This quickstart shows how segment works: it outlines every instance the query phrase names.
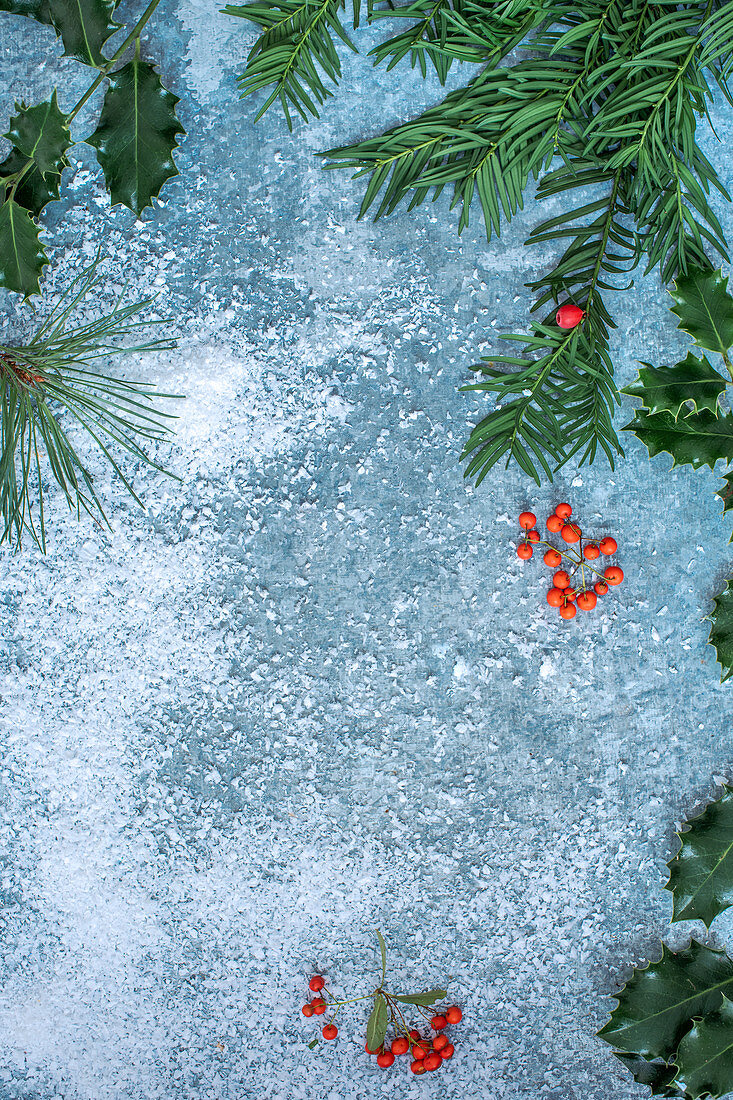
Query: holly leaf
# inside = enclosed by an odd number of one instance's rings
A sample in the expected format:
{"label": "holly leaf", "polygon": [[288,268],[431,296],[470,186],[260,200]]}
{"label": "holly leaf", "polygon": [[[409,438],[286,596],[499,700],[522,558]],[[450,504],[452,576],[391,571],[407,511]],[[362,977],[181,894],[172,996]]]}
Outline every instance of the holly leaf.
{"label": "holly leaf", "polygon": [[[32,166],[19,182],[15,191],[15,201],[37,217],[48,203],[59,198],[61,175],[50,173],[44,178],[35,166]],[[17,173],[30,161],[16,150],[11,150],[10,154],[0,165],[0,188],[4,184],[9,187]],[[67,167],[68,163],[65,158],[61,167]]]}
{"label": "holly leaf", "polygon": [[72,142],[66,116],[58,107],[56,90],[54,89],[51,99],[31,107],[16,103],[16,109],[19,113],[10,119],[10,128],[4,136],[9,139],[15,149],[33,162],[43,177],[50,173],[60,175],[65,159],[65,154]]}
{"label": "holly leaf", "polygon": [[668,864],[670,878],[665,888],[673,892],[674,902],[673,921],[700,919],[709,927],[715,917],[733,905],[733,787],[726,785],[722,797],[708,805],[701,814],[687,822],[679,834],[680,848],[677,854]]}
{"label": "holly leaf", "polygon": [[686,403],[691,402],[696,412],[705,409],[716,414],[720,396],[726,389],[726,380],[711,365],[705,356],[698,358],[689,352],[685,360],[672,367],[654,367],[650,364],[643,363],[636,382],[620,391],[630,396],[639,398],[651,413],[667,412],[677,420],[683,407],[686,415],[690,410]]}
{"label": "holly leaf", "polygon": [[30,295],[39,292],[39,281],[44,265],[49,262],[39,238],[39,228],[28,211],[9,198],[0,207],[0,286],[23,294],[26,298]]}
{"label": "holly leaf", "polygon": [[375,998],[375,1003],[367,1023],[366,1044],[370,1051],[376,1051],[381,1047],[385,1039],[389,1018],[387,1003],[381,995],[377,994]]}
{"label": "holly leaf", "polygon": [[715,416],[706,410],[677,419],[668,412],[652,413],[640,408],[635,414],[635,419],[623,427],[623,431],[633,431],[648,449],[651,457],[667,450],[673,458],[673,466],[688,464],[696,469],[706,465],[713,469],[718,460],[733,461],[733,416],[728,412]]}
{"label": "holly leaf", "polygon": [[690,1029],[692,1018],[720,1008],[723,993],[733,991],[733,960],[725,953],[707,947],[693,940],[687,948],[675,953],[664,944],[662,959],[636,970],[620,992],[614,995],[618,1003],[608,1022],[597,1034],[611,1046],[620,1050],[638,1054],[645,1059],[669,1062],[676,1051],[681,1038]]}
{"label": "holly leaf", "polygon": [[428,1006],[433,1005],[436,1001],[444,999],[447,995],[447,990],[435,989],[411,995],[403,995],[389,994],[393,999],[405,1003],[422,1006]]}
{"label": "holly leaf", "polygon": [[715,648],[718,662],[721,666],[722,670],[721,682],[726,682],[733,674],[733,580],[728,580],[722,592],[714,598],[714,609],[709,618],[712,623],[708,643]]}
{"label": "holly leaf", "polygon": [[721,1006],[717,1010],[694,1022],[689,1032],[682,1040],[675,1060],[677,1065],[677,1080],[693,1098],[704,1096],[719,1097],[733,1091],[733,1002],[723,995]]}
{"label": "holly leaf", "polygon": [[733,510],[733,470],[730,470],[722,476],[725,483],[723,487],[716,491],[716,495],[722,500],[724,505],[723,514],[730,510]]}
{"label": "holly leaf", "polygon": [[23,16],[33,18],[42,23],[50,25],[52,21],[50,10],[49,0],[0,0],[0,11],[4,11],[9,13]]}
{"label": "holly leaf", "polygon": [[113,204],[123,204],[139,216],[158,194],[165,181],[178,173],[171,154],[177,146],[177,135],[185,133],[175,114],[174,108],[180,99],[164,88],[158,74],[150,63],[135,58],[111,76],[110,86],[105,96],[98,127],[86,141],[97,149],[97,159],[102,167]]}
{"label": "holly leaf", "polygon": [[115,7],[114,0],[48,0],[51,22],[63,41],[65,55],[73,57],[86,64],[97,67],[106,60],[101,51],[104,44],[114,31],[122,25],[112,18]]}
{"label": "holly leaf", "polygon": [[685,1092],[673,1082],[677,1071],[675,1066],[663,1061],[650,1061],[635,1053],[616,1052],[615,1056],[629,1069],[637,1083],[648,1086],[651,1090],[652,1095],[670,1098],[685,1098]]}
{"label": "holly leaf", "polygon": [[670,310],[681,319],[678,328],[687,332],[700,347],[723,354],[733,345],[733,298],[727,291],[728,278],[713,269],[690,268],[687,274],[678,276],[670,292],[676,304]]}

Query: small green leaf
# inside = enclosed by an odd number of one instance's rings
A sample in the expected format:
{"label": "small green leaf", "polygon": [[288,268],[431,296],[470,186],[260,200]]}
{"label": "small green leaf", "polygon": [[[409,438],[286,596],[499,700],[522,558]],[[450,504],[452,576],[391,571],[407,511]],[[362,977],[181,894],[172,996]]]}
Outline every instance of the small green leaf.
{"label": "small green leaf", "polygon": [[623,431],[633,431],[648,449],[651,457],[667,450],[673,458],[673,466],[688,464],[696,469],[706,465],[713,469],[719,460],[733,462],[733,416],[728,412],[715,416],[706,410],[677,420],[668,412],[650,413],[643,409],[636,411],[634,420],[624,426]]}
{"label": "small green leaf", "polygon": [[666,887],[674,896],[673,921],[700,919],[709,927],[715,917],[733,905],[733,787],[725,786],[723,796],[708,805],[701,814],[687,822],[679,834],[680,850],[668,864],[670,877]]}
{"label": "small green leaf", "polygon": [[650,364],[643,363],[637,381],[620,392],[638,398],[651,413],[669,412],[676,420],[684,409],[685,416],[690,410],[686,403],[691,402],[696,412],[705,409],[716,414],[719,399],[726,387],[726,381],[711,365],[704,355],[699,360],[690,351],[685,359],[672,367],[654,367]]}
{"label": "small green leaf", "polygon": [[386,1033],[389,1020],[389,1016],[387,1003],[381,995],[377,994],[375,998],[375,1003],[367,1023],[366,1044],[371,1051],[376,1051],[382,1046]]}
{"label": "small green leaf", "polygon": [[615,1049],[639,1054],[649,1060],[671,1061],[682,1037],[689,1029],[692,1019],[720,1007],[723,993],[733,991],[733,961],[725,953],[711,949],[693,940],[687,948],[675,953],[664,944],[662,958],[642,969],[637,969],[621,991],[614,995],[618,1003],[606,1025],[597,1033]]}
{"label": "small green leaf", "polygon": [[318,1046],[319,1042],[320,1041],[316,1038],[307,1044],[309,1049],[313,1050]]}
{"label": "small green leaf", "polygon": [[[58,200],[61,176],[50,173],[44,178],[34,165],[21,179],[15,190],[15,199],[18,204],[31,212],[34,216],[38,216],[42,210],[50,201]],[[4,184],[9,187],[8,177],[14,177],[30,160],[15,150],[11,150],[10,154],[0,165],[0,187]],[[67,167],[68,163],[65,159],[62,167]]]}
{"label": "small green leaf", "polygon": [[682,1039],[675,1061],[678,1068],[677,1080],[692,1098],[705,1096],[720,1097],[733,1090],[733,1002],[724,996],[720,1007],[694,1023],[688,1034]]}
{"label": "small green leaf", "polygon": [[115,7],[114,0],[48,0],[49,9],[52,23],[63,42],[65,55],[75,58],[90,66],[98,66],[105,61],[101,51],[103,45],[115,30],[122,26],[113,19]]}
{"label": "small green leaf", "polygon": [[44,265],[48,263],[45,251],[39,240],[39,228],[28,211],[12,200],[8,199],[0,206],[0,285],[27,296],[39,292],[39,281]]}
{"label": "small green leaf", "polygon": [[[724,484],[721,488],[717,490],[715,495],[723,501],[723,514],[727,513],[729,510],[733,510],[733,469],[722,475]],[[733,535],[730,540],[733,541]]]}
{"label": "small green leaf", "polygon": [[435,989],[411,995],[403,995],[389,994],[393,999],[405,1003],[422,1006],[426,1006],[433,1005],[436,1001],[444,999],[447,995],[447,990]]}
{"label": "small green leaf", "polygon": [[681,275],[675,280],[674,289],[670,292],[675,301],[670,310],[680,318],[679,328],[691,335],[698,346],[722,354],[726,353],[733,343],[733,298],[727,291],[728,278],[719,271],[693,268],[685,275]]}
{"label": "small green leaf", "polygon": [[50,10],[49,0],[0,0],[0,11],[4,11],[9,13],[33,18],[42,23],[51,25],[52,21]]}
{"label": "small green leaf", "polygon": [[673,1083],[676,1076],[676,1067],[666,1062],[655,1060],[651,1061],[643,1058],[636,1053],[615,1052],[615,1056],[628,1068],[637,1083],[648,1086],[652,1095],[670,1098],[684,1097],[684,1092]]}
{"label": "small green leaf", "polygon": [[95,148],[114,204],[122,203],[138,215],[157,196],[166,180],[178,173],[171,154],[177,145],[177,136],[185,132],[174,112],[179,98],[166,90],[153,66],[135,57],[111,77],[97,129],[86,141]]}
{"label": "small green leaf", "polygon": [[721,682],[726,682],[733,674],[733,580],[728,580],[722,592],[714,598],[714,609],[709,618],[713,624],[710,631],[709,644],[715,648],[718,662],[721,666],[722,672]]}
{"label": "small green leaf", "polygon": [[4,136],[8,138],[16,150],[29,159],[33,160],[38,170],[44,177],[49,173],[59,175],[65,162],[65,154],[72,142],[66,116],[58,107],[56,89],[50,99],[29,108],[16,103],[16,109],[19,113],[10,119],[10,128]]}

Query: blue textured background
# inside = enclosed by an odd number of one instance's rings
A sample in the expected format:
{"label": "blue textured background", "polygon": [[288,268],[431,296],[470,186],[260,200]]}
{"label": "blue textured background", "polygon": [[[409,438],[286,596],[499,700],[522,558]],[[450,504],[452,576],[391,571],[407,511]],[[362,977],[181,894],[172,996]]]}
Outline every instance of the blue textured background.
{"label": "blue textured background", "polygon": [[[149,38],[189,133],[177,158],[181,173],[142,221],[109,206],[90,150],[77,149],[64,200],[50,211],[55,261],[48,289],[63,285],[101,243],[110,293],[126,279],[143,292],[159,290],[181,346],[147,361],[140,368],[167,390],[187,393],[176,443],[159,451],[184,483],[136,470],[147,512],[134,508],[92,459],[112,509],[111,534],[56,510],[46,559],[31,549],[1,561],[3,983],[0,992],[0,1094],[4,1100],[273,1100],[405,1097],[588,1100],[642,1096],[594,1033],[605,1017],[616,978],[655,947],[671,911],[663,864],[673,850],[673,825],[709,795],[732,761],[731,686],[721,686],[703,617],[730,566],[730,551],[711,472],[673,471],[626,436],[627,456],[614,475],[600,464],[538,491],[514,470],[497,472],[476,492],[465,483],[456,456],[481,399],[457,392],[477,354],[528,320],[527,283],[552,257],[522,244],[537,215],[532,200],[500,240],[487,245],[478,217],[459,241],[446,199],[375,224],[354,221],[362,190],[343,173],[323,173],[312,153],[405,119],[441,93],[403,65],[389,75],[347,58],[342,91],[319,122],[290,135],[275,112],[254,128],[255,103],[236,100],[235,73],[251,35],[201,1],[160,9]],[[438,1074],[414,1080],[403,1063],[384,1074],[362,1053],[363,1013],[355,1007],[337,1042],[312,1054],[304,1046],[318,1029],[299,1015],[309,973],[320,968],[338,991],[368,989],[377,965],[373,928],[388,938],[396,986],[450,981],[465,1012],[452,1065]],[[559,499],[571,499],[582,524],[617,535],[627,582],[600,613],[562,625],[545,604],[546,569],[514,557],[515,515],[529,504],[543,517]],[[86,86],[80,65],[60,60],[51,30],[2,15],[3,118],[17,97],[33,102],[62,80],[65,107]],[[681,348],[656,275],[611,298],[619,379],[632,380],[636,358],[669,363]],[[720,108],[706,149],[733,186],[731,110]],[[6,299],[8,332],[24,325],[16,302]],[[731,943],[733,928],[723,917],[716,938]],[[731,239],[733,212],[720,208]],[[89,133],[92,111],[75,132]]]}

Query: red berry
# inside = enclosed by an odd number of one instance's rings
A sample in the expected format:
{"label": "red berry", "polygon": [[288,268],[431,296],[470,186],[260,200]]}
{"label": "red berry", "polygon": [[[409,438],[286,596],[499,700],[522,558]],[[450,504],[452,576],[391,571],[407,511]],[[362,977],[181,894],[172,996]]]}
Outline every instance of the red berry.
{"label": "red berry", "polygon": [[413,1074],[420,1075],[426,1072],[426,1070],[423,1061],[419,1060],[414,1060],[411,1064],[410,1068]]}
{"label": "red berry", "polygon": [[302,1014],[307,1017],[312,1017],[314,1014],[314,1009],[311,1003],[305,1003],[302,1008]]}
{"label": "red berry", "polygon": [[540,533],[536,530],[530,530],[527,534],[528,542],[534,543],[538,543],[540,540]]}
{"label": "red berry", "polygon": [[519,526],[525,529],[529,530],[535,527],[537,522],[537,518],[533,512],[525,511],[519,514]]}
{"label": "red berry", "polygon": [[332,1040],[336,1038],[338,1034],[338,1028],[333,1024],[328,1024],[323,1027],[322,1032],[323,1038],[327,1040]]}
{"label": "red berry", "polygon": [[321,992],[319,991],[324,988],[325,982],[324,978],[320,976],[315,976],[310,979],[309,986],[310,990],[314,992]]}
{"label": "red berry", "polygon": [[604,571],[604,576],[609,585],[615,586],[622,583],[624,576],[622,569],[617,566],[609,566]]}
{"label": "red berry", "polygon": [[441,1050],[441,1056],[444,1060],[448,1060],[453,1056],[455,1047],[450,1043]]}
{"label": "red berry", "polygon": [[570,578],[568,574],[565,570],[560,570],[555,573],[553,577],[553,582],[556,588],[563,589],[569,586],[570,582]]}
{"label": "red berry", "polygon": [[616,541],[613,537],[607,536],[602,539],[599,544],[600,552],[606,555],[611,555],[615,553],[618,547]]}
{"label": "red berry", "polygon": [[588,611],[594,609],[597,603],[597,597],[594,592],[584,591],[577,596],[577,605],[580,609]]}
{"label": "red berry", "polygon": [[563,520],[567,520],[572,513],[572,506],[568,503],[560,503],[555,510],[555,514]]}
{"label": "red berry", "polygon": [[563,525],[563,521],[555,514],[554,514],[547,518],[546,525],[548,530],[552,533],[559,533]]}
{"label": "red berry", "polygon": [[517,556],[523,560],[529,560],[533,555],[533,550],[531,544],[522,542],[517,548]]}
{"label": "red berry", "polygon": [[561,554],[553,548],[549,548],[544,554],[543,559],[546,565],[551,568],[555,568],[561,564],[562,558]]}
{"label": "red berry", "polygon": [[327,1008],[326,1002],[321,998],[315,998],[311,1003],[314,1011],[316,1015],[321,1015],[325,1013]]}
{"label": "red berry", "polygon": [[401,1036],[394,1039],[391,1044],[391,1052],[395,1055],[401,1055],[407,1053],[409,1046],[409,1041],[405,1036]]}
{"label": "red berry", "polygon": [[563,595],[565,600],[575,602],[577,595],[576,591],[573,587],[567,586],[563,591]]}
{"label": "red berry", "polygon": [[382,1068],[388,1068],[395,1062],[395,1057],[393,1053],[389,1051],[384,1051],[377,1056],[377,1064]]}
{"label": "red berry", "polygon": [[552,587],[547,594],[547,602],[552,607],[561,607],[564,602],[564,598],[562,590],[556,587]]}
{"label": "red berry", "polygon": [[442,1063],[442,1058],[440,1054],[433,1052],[431,1052],[424,1060],[425,1069],[429,1071],[433,1071],[439,1068]]}
{"label": "red berry", "polygon": [[429,1052],[427,1045],[421,1042],[422,1043],[414,1043],[412,1047],[412,1055],[415,1060],[421,1060],[425,1058]]}
{"label": "red berry", "polygon": [[571,303],[565,303],[556,311],[556,322],[559,327],[563,329],[572,329],[578,325],[585,315],[584,311],[577,306]]}
{"label": "red berry", "polygon": [[574,603],[571,602],[560,608],[560,617],[564,620],[571,620],[577,615],[577,609]]}
{"label": "red berry", "polygon": [[604,581],[600,580],[594,584],[594,589],[598,595],[605,595],[609,590],[609,586]]}
{"label": "red berry", "polygon": [[574,543],[578,542],[582,534],[580,529],[577,524],[564,524],[561,529],[561,537],[568,543]]}
{"label": "red berry", "polygon": [[377,1055],[382,1052],[383,1048],[382,1046],[374,1050],[370,1049],[368,1045],[369,1044],[365,1044],[365,1050],[368,1054],[373,1055]]}
{"label": "red berry", "polygon": [[460,1023],[463,1017],[463,1014],[461,1008],[457,1006],[450,1006],[444,1014],[449,1024],[454,1025]]}
{"label": "red berry", "polygon": [[418,1041],[421,1039],[421,1035],[417,1029],[413,1029],[409,1031],[409,1036],[411,1040]]}
{"label": "red berry", "polygon": [[431,1026],[434,1030],[438,1031],[445,1027],[447,1023],[447,1020],[445,1016],[441,1014],[437,1014],[432,1017],[430,1022]]}
{"label": "red berry", "polygon": [[434,1038],[433,1043],[433,1049],[438,1052],[440,1052],[448,1045],[449,1041],[447,1037],[443,1034],[439,1034]]}
{"label": "red berry", "polygon": [[588,543],[583,549],[583,556],[590,561],[595,560],[599,557],[600,551],[598,546],[594,543]]}

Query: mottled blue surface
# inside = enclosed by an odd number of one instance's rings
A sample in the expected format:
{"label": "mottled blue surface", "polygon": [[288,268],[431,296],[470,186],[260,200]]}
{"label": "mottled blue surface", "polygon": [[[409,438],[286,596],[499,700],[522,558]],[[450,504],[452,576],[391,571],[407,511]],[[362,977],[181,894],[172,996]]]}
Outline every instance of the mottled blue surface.
{"label": "mottled blue surface", "polygon": [[[532,489],[516,470],[498,471],[476,492],[465,483],[456,457],[481,400],[457,392],[477,354],[529,319],[526,284],[553,256],[522,245],[537,216],[532,199],[499,242],[486,243],[478,216],[459,241],[446,199],[376,224],[354,221],[362,190],[342,173],[323,173],[312,153],[401,120],[440,94],[407,68],[374,73],[363,59],[346,59],[343,88],[319,122],[289,134],[275,112],[254,128],[255,103],[236,100],[235,72],[249,40],[244,26],[189,0],[158,13],[150,37],[189,134],[177,158],[181,173],[142,221],[109,207],[89,150],[50,216],[58,286],[102,245],[110,289],[128,278],[173,313],[181,347],[143,366],[163,388],[188,393],[177,443],[161,453],[184,483],[136,471],[148,513],[137,511],[112,484],[112,533],[56,512],[49,555],[4,556],[0,583],[4,935],[0,1013],[0,1096],[5,1100],[270,1100],[405,1097],[589,1100],[643,1096],[595,1036],[617,976],[652,949],[672,910],[662,886],[676,822],[709,795],[733,756],[731,686],[721,686],[703,618],[731,563],[714,476],[652,460],[632,436],[619,469],[568,470],[554,488]],[[376,969],[375,926],[387,937],[396,985],[436,984],[447,976],[466,1013],[450,1069],[414,1080],[404,1064],[384,1073],[362,1054],[363,1012],[356,1005],[335,1044],[311,1054],[304,1045],[318,1030],[298,1014],[310,971],[322,968],[338,991],[368,989]],[[627,581],[602,613],[562,625],[544,604],[546,569],[514,557],[515,515],[528,504],[541,514],[568,498],[587,528],[616,533]],[[65,106],[84,85],[80,66],[60,61],[51,31],[2,15],[3,118],[17,96],[33,102],[66,73]],[[615,358],[622,383],[632,380],[636,358],[668,363],[681,348],[655,275],[613,298]],[[733,186],[731,109],[719,108],[707,150]],[[733,927],[722,917],[717,939],[731,944]],[[733,238],[733,212],[720,205],[726,232]]]}

